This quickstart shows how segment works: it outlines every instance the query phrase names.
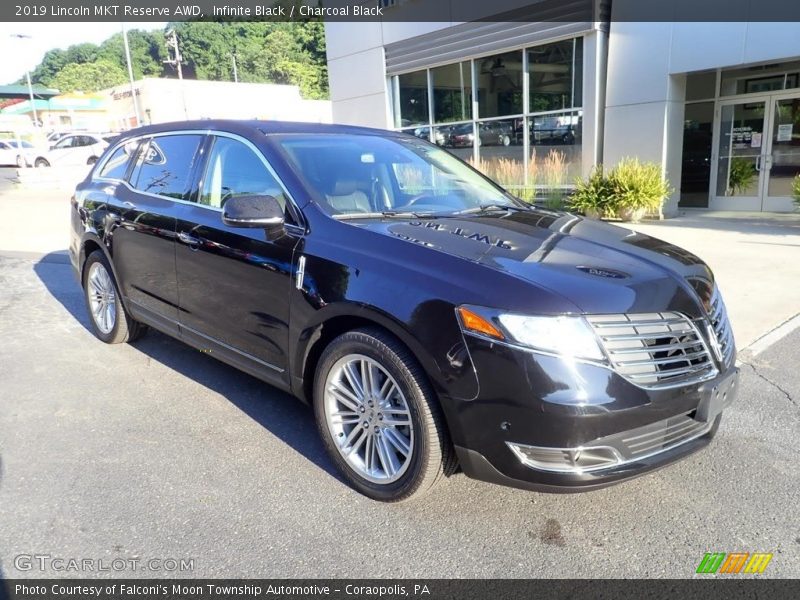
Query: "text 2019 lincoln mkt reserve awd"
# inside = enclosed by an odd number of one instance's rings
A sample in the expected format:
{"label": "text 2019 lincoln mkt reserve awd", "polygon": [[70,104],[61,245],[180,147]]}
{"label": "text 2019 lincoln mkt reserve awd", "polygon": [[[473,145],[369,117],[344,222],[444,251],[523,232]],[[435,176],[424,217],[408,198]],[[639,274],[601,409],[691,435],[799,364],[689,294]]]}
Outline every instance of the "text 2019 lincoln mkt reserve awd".
{"label": "text 2019 lincoln mkt reserve awd", "polygon": [[83,285],[92,330],[105,343],[133,341],[151,326],[312,404],[319,432],[333,462],[356,489],[376,500],[397,501],[417,496],[457,469],[482,480],[539,491],[586,491],[628,479],[680,459],[708,444],[736,390],[735,347],[723,302],[709,268],[693,254],[643,234],[521,202],[442,148],[406,134],[344,126],[207,120],[145,127],[128,132],[114,141],[76,191],[72,203],[71,260]]}

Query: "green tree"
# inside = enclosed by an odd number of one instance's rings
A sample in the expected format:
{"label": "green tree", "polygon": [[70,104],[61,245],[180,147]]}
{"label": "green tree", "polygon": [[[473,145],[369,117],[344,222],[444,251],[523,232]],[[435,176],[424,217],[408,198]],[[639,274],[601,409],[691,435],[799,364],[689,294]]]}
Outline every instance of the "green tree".
{"label": "green tree", "polygon": [[[161,77],[164,72],[164,65],[163,61],[166,57],[166,53],[163,35],[160,31],[151,32],[133,29],[128,32],[128,40],[130,49],[132,70],[135,78],[150,77]],[[127,65],[124,48],[124,44],[121,33],[117,33],[102,43],[99,48],[98,55],[100,59],[108,60],[117,64],[127,70]]]}
{"label": "green tree", "polygon": [[[60,49],[53,49],[46,52],[42,60],[31,73],[31,78],[34,83],[38,83],[49,86],[52,80],[68,63],[67,51]],[[20,83],[24,82],[21,79]]]}
{"label": "green tree", "polygon": [[93,92],[120,84],[126,81],[127,77],[121,66],[105,59],[101,59],[94,62],[80,64],[76,63],[68,64],[53,78],[51,85],[59,89],[62,93],[78,91]]}

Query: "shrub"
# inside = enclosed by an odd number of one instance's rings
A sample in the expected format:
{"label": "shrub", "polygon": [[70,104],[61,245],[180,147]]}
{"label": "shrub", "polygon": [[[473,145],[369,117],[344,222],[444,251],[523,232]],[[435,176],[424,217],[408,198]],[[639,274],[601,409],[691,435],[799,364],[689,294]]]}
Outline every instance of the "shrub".
{"label": "shrub", "polygon": [[612,217],[614,212],[612,205],[613,192],[609,178],[604,175],[602,165],[596,165],[587,180],[577,179],[575,190],[569,201],[569,206],[571,210],[585,214],[595,213],[600,217]]}
{"label": "shrub", "polygon": [[753,179],[758,175],[754,165],[750,160],[742,158],[733,158],[730,163],[730,168],[728,178],[728,195],[732,196],[737,193],[741,193],[745,191],[752,185]]}
{"label": "shrub", "polygon": [[792,180],[792,193],[795,205],[800,210],[800,173]]}
{"label": "shrub", "polygon": [[651,162],[641,163],[638,158],[623,158],[610,173],[608,179],[613,192],[613,206],[616,212],[625,209],[631,211],[644,210],[652,212],[660,209],[664,200],[673,191],[663,176],[659,165]]}

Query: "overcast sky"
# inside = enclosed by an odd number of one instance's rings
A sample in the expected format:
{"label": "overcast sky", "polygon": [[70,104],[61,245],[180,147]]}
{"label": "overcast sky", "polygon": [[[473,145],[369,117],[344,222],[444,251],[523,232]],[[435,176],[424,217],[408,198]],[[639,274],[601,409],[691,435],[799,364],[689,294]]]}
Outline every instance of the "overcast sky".
{"label": "overcast sky", "polygon": [[[56,47],[65,48],[71,45],[84,42],[99,43],[121,30],[121,23],[42,23],[0,23],[0,84],[11,83],[23,76],[26,70],[35,67],[41,60],[46,51]],[[126,23],[126,29],[161,29],[167,24],[163,22],[149,22],[145,23]],[[32,39],[18,39],[13,36],[18,34],[27,35]]]}

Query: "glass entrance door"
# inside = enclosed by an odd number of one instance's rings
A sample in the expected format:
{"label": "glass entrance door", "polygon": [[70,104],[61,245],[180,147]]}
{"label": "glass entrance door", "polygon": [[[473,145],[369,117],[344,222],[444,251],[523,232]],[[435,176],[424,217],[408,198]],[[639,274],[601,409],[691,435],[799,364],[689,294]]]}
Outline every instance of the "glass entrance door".
{"label": "glass entrance door", "polygon": [[769,97],[721,104],[717,140],[717,164],[715,182],[715,193],[712,198],[711,208],[718,210],[744,210],[761,211],[762,195],[765,179],[765,161],[767,142],[764,134],[767,129],[769,107]]}
{"label": "glass entrance door", "polygon": [[792,196],[792,184],[794,179],[800,172],[800,96],[796,97],[774,98],[772,106],[769,133],[766,150],[766,160],[764,164],[766,179],[762,209],[766,211],[789,211],[793,209]]}
{"label": "glass entrance door", "polygon": [[719,114],[715,145],[717,158],[713,174],[711,208],[718,210],[740,210],[785,212],[793,210],[792,185],[795,177],[800,174],[800,95],[774,94],[724,102],[719,105]]}

